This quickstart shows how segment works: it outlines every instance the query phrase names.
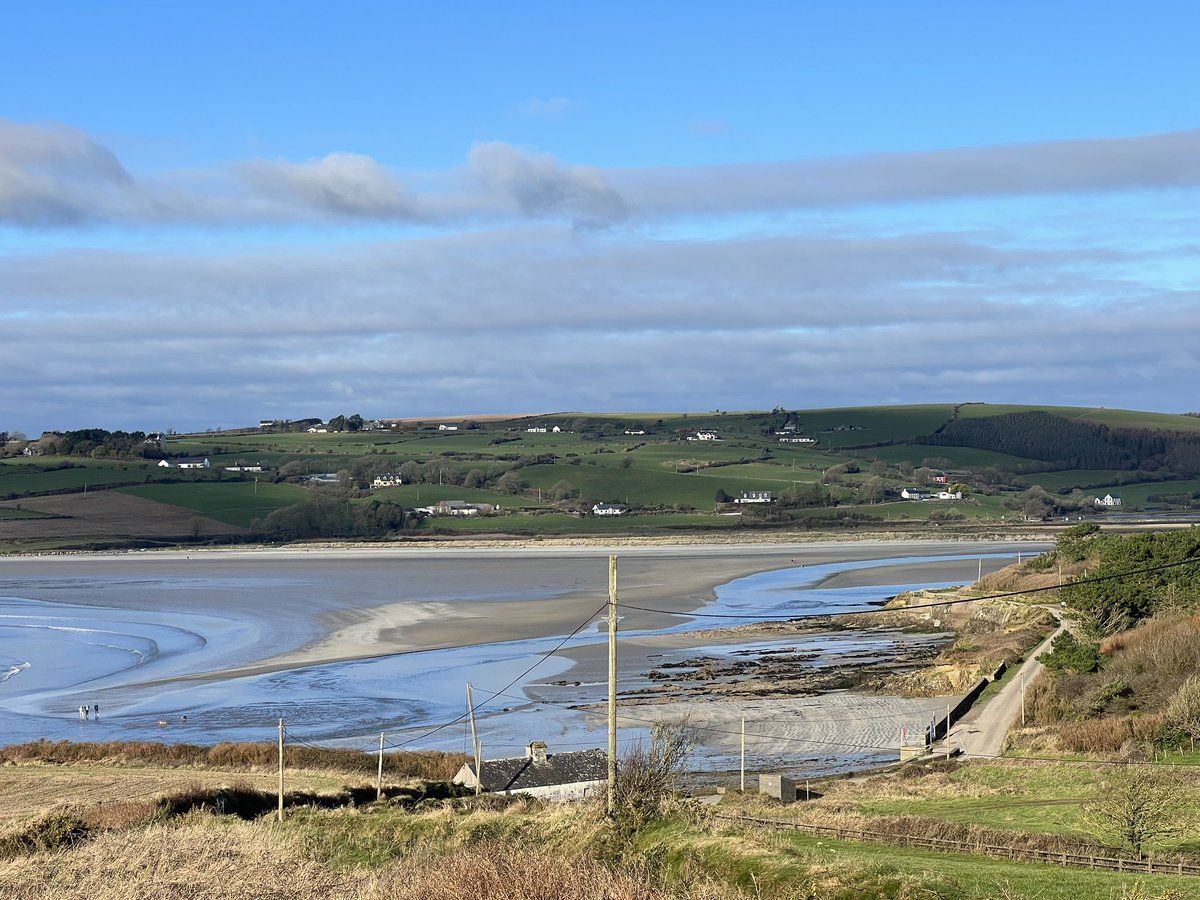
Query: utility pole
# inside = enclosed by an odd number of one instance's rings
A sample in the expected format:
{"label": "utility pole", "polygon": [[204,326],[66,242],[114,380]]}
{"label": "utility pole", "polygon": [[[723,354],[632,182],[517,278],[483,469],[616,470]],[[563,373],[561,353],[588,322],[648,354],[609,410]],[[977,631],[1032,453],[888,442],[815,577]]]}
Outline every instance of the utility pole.
{"label": "utility pole", "polygon": [[481,774],[481,755],[476,730],[476,726],[472,696],[472,685],[468,682],[466,687],[467,691],[467,701],[470,723],[473,752],[475,760],[477,781],[476,788],[476,795],[480,794],[482,789]]}
{"label": "utility pole", "polygon": [[278,731],[278,807],[277,820],[282,823],[284,815],[284,720],[281,716],[279,720]]}
{"label": "utility pole", "polygon": [[741,762],[740,766],[741,772],[741,781],[740,788],[743,795],[745,791],[745,741],[746,737],[745,726],[745,716],[741,716]]}
{"label": "utility pole", "polygon": [[1025,687],[1025,679],[1023,670],[1020,674],[1021,686],[1021,722],[1023,728],[1026,723]]}
{"label": "utility pole", "polygon": [[380,737],[378,761],[377,782],[377,802],[382,798],[382,782],[383,764],[385,740],[385,733],[381,732]]}
{"label": "utility pole", "polygon": [[978,561],[978,566],[977,583],[982,577],[982,557],[980,557]]}
{"label": "utility pole", "polygon": [[617,766],[617,719],[616,715],[617,683],[616,679],[617,671],[617,555],[611,555],[609,559],[609,596],[608,603],[609,637],[608,720],[607,812],[610,817],[615,815]]}

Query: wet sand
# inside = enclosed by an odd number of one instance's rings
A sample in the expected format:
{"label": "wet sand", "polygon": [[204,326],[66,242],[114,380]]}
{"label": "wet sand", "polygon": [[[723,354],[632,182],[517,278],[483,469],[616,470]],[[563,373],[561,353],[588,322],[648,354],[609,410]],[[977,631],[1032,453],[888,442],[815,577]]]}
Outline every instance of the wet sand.
{"label": "wet sand", "polygon": [[[422,559],[477,572],[479,593],[492,586],[496,562],[518,560],[532,585],[577,585],[585,569],[592,583],[555,596],[534,599],[401,603],[326,613],[327,636],[300,650],[261,660],[253,665],[193,675],[206,680],[237,677],[306,665],[571,633],[579,626],[598,630],[608,597],[607,558],[618,556],[618,597],[624,630],[653,630],[678,624],[679,616],[628,609],[629,604],[682,614],[697,609],[713,599],[715,587],[746,575],[800,565],[919,556],[953,556],[1011,551],[1011,541],[840,541],[797,544],[698,544],[638,546],[618,545],[474,548],[323,549],[308,551],[210,551],[223,557],[250,561],[303,552],[306,558],[351,558],[365,564],[393,559]],[[903,566],[902,580],[912,583],[975,579],[976,562],[959,560]],[[896,568],[880,568],[840,574],[824,583],[831,586],[891,583]],[[593,650],[586,647],[571,656],[585,671],[578,677],[590,681]],[[1004,563],[985,559],[985,572]]]}

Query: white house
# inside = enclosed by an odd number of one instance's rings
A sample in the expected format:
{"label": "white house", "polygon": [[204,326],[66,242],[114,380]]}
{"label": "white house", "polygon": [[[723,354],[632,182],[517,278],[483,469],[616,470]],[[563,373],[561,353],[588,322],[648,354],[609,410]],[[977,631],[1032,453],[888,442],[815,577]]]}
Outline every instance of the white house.
{"label": "white house", "polygon": [[448,425],[443,423],[438,426],[439,431],[455,431],[459,430],[459,426],[455,425]]}
{"label": "white house", "polygon": [[241,465],[225,466],[224,469],[229,472],[252,472],[259,473],[264,471],[263,465],[258,464],[256,465]]}
{"label": "white house", "polygon": [[703,430],[701,431],[697,431],[696,436],[696,440],[705,441],[714,441],[719,440],[718,433],[712,430]]}
{"label": "white house", "polygon": [[462,517],[489,514],[496,508],[490,504],[475,504],[460,500],[442,500],[429,509],[432,515],[445,515]]}
{"label": "white house", "polygon": [[780,443],[809,444],[815,444],[817,439],[803,436],[794,436],[792,437],[784,437],[780,438]]}
{"label": "white house", "polygon": [[772,503],[772,493],[769,491],[742,491],[741,496],[733,502],[741,504],[758,503]]}
{"label": "white house", "polygon": [[548,429],[544,426],[531,426],[526,429],[526,433],[547,433]]}
{"label": "white house", "polygon": [[1097,506],[1108,507],[1118,507],[1122,505],[1121,497],[1115,496],[1110,493],[1101,498],[1096,498],[1095,503]]}
{"label": "white house", "polygon": [[592,511],[593,515],[622,515],[626,510],[625,505],[614,503],[598,503],[593,506]]}
{"label": "white house", "polygon": [[402,478],[397,473],[386,473],[374,477],[372,481],[372,488],[382,488],[399,486],[403,484]]}
{"label": "white house", "polygon": [[937,500],[963,500],[963,495],[961,491],[948,491],[944,490],[939,492],[935,495]]}
{"label": "white house", "polygon": [[916,500],[927,500],[931,499],[931,495],[929,491],[919,488],[907,488],[901,488],[900,495],[903,499]]}
{"label": "white house", "polygon": [[526,746],[524,756],[482,761],[481,774],[476,772],[474,760],[463,765],[452,780],[471,789],[481,784],[484,791],[499,794],[526,794],[550,801],[571,801],[596,796],[606,789],[608,760],[607,751],[599,749],[549,754],[545,742],[535,741]]}
{"label": "white house", "polygon": [[210,468],[210,461],[206,458],[177,458],[175,459],[163,459],[159,461],[158,466],[168,468],[193,469]]}
{"label": "white house", "polygon": [[337,473],[320,473],[307,476],[307,482],[315,484],[337,484],[341,482]]}
{"label": "white house", "polygon": [[307,429],[307,433],[316,434],[323,434],[328,433],[328,428],[324,425],[312,425]]}

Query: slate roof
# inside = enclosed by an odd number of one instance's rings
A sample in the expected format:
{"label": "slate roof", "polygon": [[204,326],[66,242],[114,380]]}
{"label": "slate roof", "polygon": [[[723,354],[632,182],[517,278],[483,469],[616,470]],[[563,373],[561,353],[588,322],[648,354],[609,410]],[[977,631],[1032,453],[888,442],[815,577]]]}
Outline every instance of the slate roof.
{"label": "slate roof", "polygon": [[[517,791],[526,789],[604,780],[607,778],[607,752],[602,749],[589,750],[548,754],[545,763],[537,763],[528,756],[515,757],[483,761],[483,790],[491,792]],[[474,774],[474,765],[471,761],[466,767]]]}

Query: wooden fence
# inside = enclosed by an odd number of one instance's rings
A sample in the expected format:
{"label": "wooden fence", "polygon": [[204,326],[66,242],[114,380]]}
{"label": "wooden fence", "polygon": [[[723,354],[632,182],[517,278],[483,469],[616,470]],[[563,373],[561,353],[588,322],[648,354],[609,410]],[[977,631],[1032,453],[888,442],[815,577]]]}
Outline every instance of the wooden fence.
{"label": "wooden fence", "polygon": [[1025,861],[1119,872],[1200,876],[1200,866],[1179,861],[1157,861],[1146,859],[1111,857],[1062,851],[1051,851],[920,836],[908,834],[899,835],[863,830],[716,813],[714,818],[741,824],[785,830],[795,830],[839,839],[854,840],[945,852],[965,853],[1000,859]]}

